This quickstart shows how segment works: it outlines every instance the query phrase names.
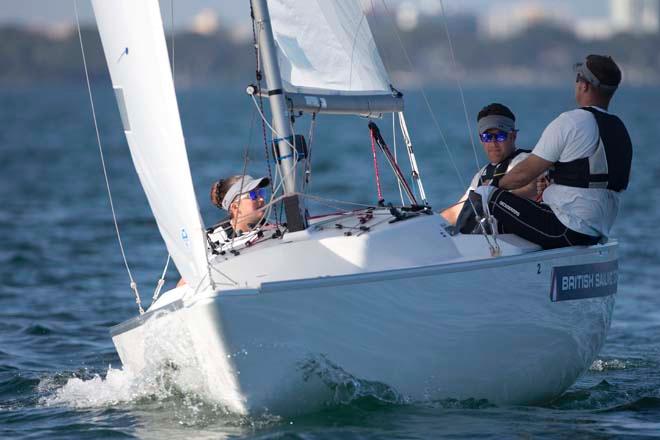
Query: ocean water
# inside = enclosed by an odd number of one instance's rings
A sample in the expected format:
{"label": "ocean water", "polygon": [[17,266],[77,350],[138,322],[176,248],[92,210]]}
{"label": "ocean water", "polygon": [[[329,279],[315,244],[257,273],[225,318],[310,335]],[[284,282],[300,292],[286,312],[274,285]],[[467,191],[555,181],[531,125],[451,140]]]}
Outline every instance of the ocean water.
{"label": "ocean water", "polygon": [[[655,136],[660,89],[622,89],[611,108],[626,121],[635,145],[633,177],[613,233],[620,241],[620,286],[611,329],[606,344],[591,368],[559,399],[541,406],[499,406],[475,399],[403,403],[360,390],[325,410],[299,417],[240,418],[186,390],[194,389],[196,376],[166,369],[141,378],[122,370],[107,329],[137,314],[113,228],[86,92],[82,85],[0,90],[0,291],[0,438],[174,438],[564,438],[629,438],[660,437],[660,265],[658,230],[660,223],[660,163]],[[208,203],[208,188],[213,179],[241,171],[246,157],[250,173],[266,174],[263,134],[251,102],[239,83],[235,87],[180,90],[179,101],[196,189],[205,222],[209,225],[221,215]],[[147,304],[167,256],[132,166],[109,83],[95,83],[94,90],[110,180],[128,261]],[[431,205],[438,210],[456,201],[476,166],[458,92],[448,89],[428,92],[448,146],[447,150],[418,92],[409,91],[406,114]],[[319,116],[314,138],[313,192],[330,198],[373,203],[376,197],[366,119]],[[573,106],[571,84],[564,89],[467,89],[467,105],[472,119],[481,106],[494,100],[508,104],[518,116],[520,147],[532,147],[551,118]],[[385,178],[387,200],[396,201],[398,195],[389,176]],[[391,140],[391,119],[377,121],[387,139]],[[170,267],[165,288],[173,286],[179,275]],[[297,123],[299,133],[308,133],[309,120]]]}

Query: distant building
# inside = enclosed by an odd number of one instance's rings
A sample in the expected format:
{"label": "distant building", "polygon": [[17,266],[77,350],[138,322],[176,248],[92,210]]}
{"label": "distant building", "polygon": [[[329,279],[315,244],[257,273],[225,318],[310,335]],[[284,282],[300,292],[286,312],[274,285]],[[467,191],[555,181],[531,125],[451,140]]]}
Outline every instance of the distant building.
{"label": "distant building", "polygon": [[616,32],[613,25],[610,17],[588,17],[586,18],[578,19],[575,23],[574,31],[577,37],[586,40],[604,40],[613,36]]}
{"label": "distant building", "polygon": [[220,23],[219,17],[217,12],[211,8],[207,8],[202,10],[196,15],[193,18],[190,30],[195,33],[203,35],[210,35],[218,31]]}
{"label": "distant building", "polygon": [[640,33],[658,33],[660,30],[660,0],[610,0],[610,16],[613,28],[615,32]]}
{"label": "distant building", "polygon": [[494,2],[496,3],[488,14],[483,14],[480,24],[480,33],[486,37],[497,39],[503,39],[512,37],[537,24],[546,23],[552,23],[561,27],[565,27],[571,20],[567,11],[563,11],[559,8],[555,7],[551,9],[546,8],[543,3],[537,2],[520,2],[509,4],[504,9],[499,2]]}

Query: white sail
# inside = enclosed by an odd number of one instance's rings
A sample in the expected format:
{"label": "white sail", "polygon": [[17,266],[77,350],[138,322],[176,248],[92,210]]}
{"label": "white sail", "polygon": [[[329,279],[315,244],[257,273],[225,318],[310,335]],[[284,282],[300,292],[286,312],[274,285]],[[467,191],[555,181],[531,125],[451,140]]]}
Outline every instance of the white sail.
{"label": "white sail", "polygon": [[194,287],[203,278],[207,268],[205,233],[194,191],[179,115],[158,1],[154,0],[92,0],[93,7],[125,132],[135,167],[164,241],[181,275]]}
{"label": "white sail", "polygon": [[391,94],[390,81],[379,54],[366,18],[361,7],[359,0],[268,0],[268,4],[274,36],[278,49],[278,60],[285,91],[295,93],[338,94],[359,94],[366,95]]}

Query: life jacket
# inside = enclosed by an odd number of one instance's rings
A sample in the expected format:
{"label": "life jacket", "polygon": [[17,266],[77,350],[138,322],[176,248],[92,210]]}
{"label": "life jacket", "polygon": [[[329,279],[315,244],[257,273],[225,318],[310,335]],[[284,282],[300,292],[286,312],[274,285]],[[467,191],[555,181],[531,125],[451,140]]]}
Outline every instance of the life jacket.
{"label": "life jacket", "polygon": [[[484,185],[488,185],[494,181],[496,185],[501,178],[505,175],[512,160],[521,153],[530,153],[530,150],[521,149],[517,149],[506,158],[497,164],[489,164],[482,168],[479,180],[479,186]],[[472,206],[481,207],[480,203],[465,202],[459,214],[454,229],[454,233],[471,234],[478,230],[478,225],[475,216],[475,210]]]}
{"label": "life jacket", "polygon": [[521,153],[530,153],[532,150],[517,149],[506,158],[497,164],[490,163],[482,169],[481,175],[479,179],[479,185],[488,185],[492,183],[496,185],[498,184],[500,179],[505,175],[512,160]]}
{"label": "life jacket", "polygon": [[593,114],[598,125],[599,135],[598,145],[594,154],[586,158],[577,159],[569,162],[556,162],[550,176],[556,184],[584,188],[600,188],[620,192],[627,188],[629,181],[632,157],[632,144],[627,130],[622,121],[616,116],[588,107],[581,108]]}

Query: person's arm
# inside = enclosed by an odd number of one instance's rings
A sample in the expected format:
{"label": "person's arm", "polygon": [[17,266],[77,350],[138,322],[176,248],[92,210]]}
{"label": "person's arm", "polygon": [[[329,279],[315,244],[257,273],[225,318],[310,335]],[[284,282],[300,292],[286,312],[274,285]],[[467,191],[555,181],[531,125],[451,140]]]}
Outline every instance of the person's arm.
{"label": "person's arm", "polygon": [[536,199],[538,194],[537,191],[537,179],[534,179],[533,181],[526,185],[520,188],[509,191],[515,195],[520,197],[529,199],[534,200]]}
{"label": "person's arm", "polygon": [[554,163],[541,158],[532,153],[532,154],[506,174],[499,182],[499,188],[507,190],[513,190],[521,188],[533,182],[535,183],[536,178],[552,166]]}
{"label": "person's arm", "polygon": [[513,190],[521,188],[532,182],[559,160],[564,147],[568,144],[568,140],[571,134],[575,132],[575,128],[574,123],[567,113],[563,113],[554,120],[545,128],[541,137],[529,156],[510,170],[500,181],[498,186],[502,189],[509,190]]}
{"label": "person's arm", "polygon": [[456,221],[463,207],[464,203],[468,198],[465,194],[456,204],[446,209],[439,214],[448,221],[451,225],[455,225]]}
{"label": "person's arm", "polygon": [[479,186],[480,178],[483,168],[475,174],[470,183],[470,185],[466,191],[457,203],[441,212],[440,215],[448,221],[451,225],[455,225],[459,215],[464,205],[464,203],[467,199],[470,191],[475,189]]}

